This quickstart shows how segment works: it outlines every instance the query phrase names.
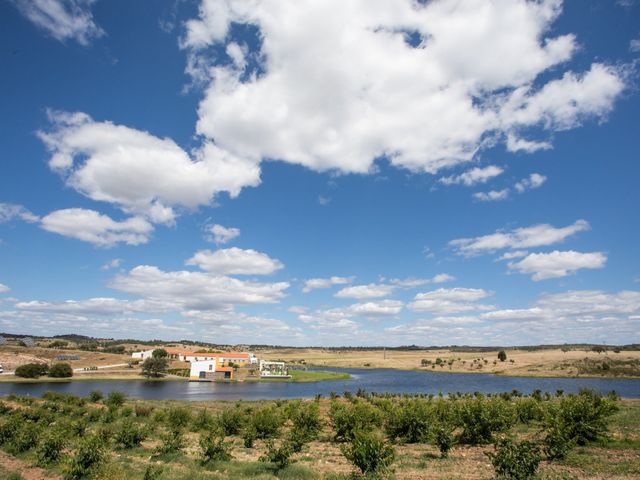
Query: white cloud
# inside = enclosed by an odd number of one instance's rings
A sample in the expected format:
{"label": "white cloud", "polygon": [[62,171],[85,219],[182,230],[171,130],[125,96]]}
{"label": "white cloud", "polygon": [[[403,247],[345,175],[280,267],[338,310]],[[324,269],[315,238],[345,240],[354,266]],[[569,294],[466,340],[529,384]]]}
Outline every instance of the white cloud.
{"label": "white cloud", "polygon": [[242,249],[233,247],[226,249],[220,249],[213,252],[209,250],[203,250],[199,251],[191,258],[185,262],[188,265],[194,265],[208,272],[220,275],[234,274],[251,275],[269,275],[285,266],[279,260],[270,258],[268,255],[251,249]]}
{"label": "white cloud", "polygon": [[499,231],[493,234],[477,237],[456,239],[449,242],[450,246],[456,249],[458,254],[470,256],[482,253],[492,252],[503,249],[521,249],[551,245],[563,241],[568,237],[582,231],[590,230],[589,222],[583,220],[578,220],[568,227],[557,228],[547,224],[541,224],[503,232]]}
{"label": "white cloud", "polygon": [[473,198],[477,200],[486,202],[491,201],[499,201],[507,199],[509,195],[509,189],[503,189],[498,191],[494,190],[486,192],[478,192],[473,194]]}
{"label": "white cloud", "polygon": [[20,12],[39,28],[44,30],[55,39],[63,42],[68,39],[72,39],[83,45],[87,45],[94,39],[104,35],[104,31],[94,22],[91,7],[95,0],[14,0]]}
{"label": "white cloud", "polygon": [[331,201],[331,197],[328,197],[320,195],[319,197],[318,195],[318,203],[323,206],[324,206],[328,205]]}
{"label": "white cloud", "polygon": [[552,148],[551,143],[546,141],[533,141],[520,138],[516,137],[512,132],[507,135],[507,150],[513,152],[523,151],[527,153],[533,153],[540,150],[548,150]]}
{"label": "white cloud", "polygon": [[108,316],[129,314],[135,312],[145,312],[157,310],[153,308],[148,304],[143,301],[131,301],[113,298],[108,298],[99,297],[85,300],[71,300],[59,302],[36,301],[16,302],[15,307],[23,311],[46,313],[54,313],[74,315],[85,315]]}
{"label": "white cloud", "polygon": [[482,310],[490,309],[490,306],[474,303],[492,295],[492,293],[483,289],[465,288],[453,288],[449,289],[441,288],[433,291],[418,294],[414,297],[414,301],[407,306],[412,310],[418,312],[428,312],[443,315],[455,314],[462,312]]}
{"label": "white cloud", "polygon": [[216,193],[226,191],[232,196],[237,196],[243,187],[259,185],[260,169],[254,162],[236,157],[208,142],[193,153],[193,158],[173,141],[167,138],[162,139],[145,132],[106,122],[96,122],[84,113],[49,112],[53,127],[52,131],[37,133],[52,154],[48,165],[65,178],[67,185],[93,200],[113,203],[127,213],[145,216],[155,223],[172,224],[176,217],[175,207],[193,208],[209,204]]}
{"label": "white cloud", "polygon": [[315,289],[319,289],[330,288],[330,286],[347,284],[351,283],[354,279],[354,277],[347,277],[333,276],[329,278],[313,278],[305,280],[303,289],[302,290],[305,294]]}
{"label": "white cloud", "polygon": [[394,286],[383,284],[375,284],[371,284],[352,286],[343,288],[336,293],[334,297],[343,298],[347,298],[362,299],[383,297],[389,295],[394,290]]}
{"label": "white cloud", "polygon": [[632,39],[630,42],[629,49],[630,51],[635,53],[640,52],[640,38],[638,39]]}
{"label": "white cloud", "polygon": [[606,255],[601,252],[584,253],[573,251],[556,251],[546,253],[534,253],[530,254],[520,261],[516,263],[509,263],[508,268],[524,274],[532,274],[532,280],[537,281],[545,279],[562,277],[572,274],[581,269],[598,269],[604,267],[607,259]]}
{"label": "white cloud", "polygon": [[456,279],[455,277],[446,273],[440,273],[431,278],[426,279],[424,278],[416,278],[412,277],[404,279],[393,279],[389,280],[389,284],[403,288],[413,288],[427,284],[435,284],[444,283],[452,281]]}
{"label": "white cloud", "polygon": [[197,310],[218,310],[231,308],[235,305],[243,305],[276,303],[284,296],[284,292],[289,286],[288,282],[266,283],[241,280],[224,276],[218,276],[200,272],[181,271],[165,272],[154,266],[142,265],[134,268],[127,273],[116,276],[110,283],[111,287],[120,291],[144,297],[146,300],[160,303],[173,304],[175,308]]}
{"label": "white cloud", "polygon": [[393,316],[399,314],[401,311],[403,306],[403,302],[396,300],[385,299],[385,300],[353,304],[348,309],[351,313],[357,316],[368,317],[376,317]]}
{"label": "white cloud", "polygon": [[107,262],[100,267],[100,271],[101,270],[105,271],[121,267],[122,262],[122,259],[116,258]]}
{"label": "white cloud", "polygon": [[6,293],[10,291],[10,289],[9,287],[5,285],[0,283],[0,293]]}
{"label": "white cloud", "polygon": [[92,210],[77,208],[71,208],[54,211],[41,219],[41,226],[44,230],[88,242],[101,247],[111,247],[119,243],[125,243],[131,245],[138,245],[147,243],[154,227],[142,217],[132,217],[122,221],[115,221],[108,216]]}
{"label": "white cloud", "polygon": [[212,225],[208,225],[206,229],[209,234],[206,239],[217,244],[225,244],[236,238],[240,235],[240,230],[237,228],[228,228],[218,224],[214,224]]}
{"label": "white cloud", "polygon": [[514,251],[506,252],[504,254],[500,256],[497,260],[501,261],[502,260],[512,260],[516,258],[521,258],[526,256],[530,253],[529,252],[525,250],[518,250]]}
{"label": "white cloud", "polygon": [[34,223],[39,221],[39,217],[35,215],[23,206],[21,205],[6,203],[0,203],[0,223],[5,223],[11,221],[16,218],[30,223]]}
{"label": "white cloud", "polygon": [[443,177],[438,180],[445,185],[462,184],[469,187],[480,183],[485,183],[491,179],[503,173],[504,169],[495,165],[492,165],[482,168],[477,167],[466,171],[459,175],[455,176]]}
{"label": "white cloud", "polygon": [[[551,131],[572,128],[588,117],[604,118],[624,86],[620,73],[611,67],[595,63],[584,75],[571,72],[534,88],[542,73],[571,59],[578,43],[572,34],[552,36],[552,25],[561,12],[562,0],[521,1],[443,0],[424,4],[410,0],[393,2],[320,0],[303,2],[202,0],[198,18],[188,21],[181,46],[189,51],[188,69],[198,80],[211,79],[199,109],[198,132],[232,155],[255,163],[265,158],[300,164],[319,171],[370,172],[375,159],[386,155],[394,166],[431,173],[472,159],[478,150],[506,137],[511,150],[532,150],[549,147],[548,141],[520,139],[517,130],[535,125]],[[248,53],[259,63],[260,74],[246,60],[246,53],[229,34],[231,23],[257,27],[261,51]],[[225,66],[214,66],[210,46],[225,46],[230,62]],[[418,42],[408,40],[411,34]]]}
{"label": "white cloud", "polygon": [[431,283],[437,284],[442,283],[453,281],[456,279],[454,276],[444,273],[441,273],[436,275],[431,279]]}
{"label": "white cloud", "polygon": [[537,173],[533,173],[527,178],[523,179],[515,184],[515,188],[518,193],[522,193],[527,190],[539,188],[541,186],[546,182],[547,178],[546,176]]}

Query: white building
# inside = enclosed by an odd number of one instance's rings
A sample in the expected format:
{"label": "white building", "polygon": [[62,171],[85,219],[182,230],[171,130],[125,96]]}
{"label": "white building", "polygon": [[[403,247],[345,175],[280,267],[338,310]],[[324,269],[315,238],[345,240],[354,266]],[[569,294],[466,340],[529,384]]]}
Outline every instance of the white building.
{"label": "white building", "polygon": [[138,352],[134,352],[131,354],[132,358],[136,359],[140,359],[144,360],[148,358],[151,358],[152,356],[153,349],[151,350],[142,351]]}
{"label": "white building", "polygon": [[196,361],[191,362],[190,375],[190,380],[199,381],[230,380],[232,380],[234,371],[232,367],[223,367],[219,365],[217,359],[210,360]]}

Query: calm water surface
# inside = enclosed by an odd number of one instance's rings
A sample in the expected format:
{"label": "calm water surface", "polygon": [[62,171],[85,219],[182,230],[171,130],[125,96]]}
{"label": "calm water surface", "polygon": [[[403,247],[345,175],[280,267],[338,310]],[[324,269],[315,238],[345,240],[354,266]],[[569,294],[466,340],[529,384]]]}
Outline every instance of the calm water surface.
{"label": "calm water surface", "polygon": [[476,392],[492,393],[509,391],[516,389],[524,393],[530,393],[537,389],[554,393],[560,388],[566,393],[578,392],[581,388],[592,388],[604,394],[614,390],[624,398],[640,398],[640,379],[543,378],[509,377],[486,374],[458,374],[423,372],[386,369],[323,369],[332,371],[347,372],[353,376],[350,380],[327,381],[308,383],[263,382],[255,383],[201,383],[181,381],[156,382],[142,380],[114,381],[78,381],[62,383],[0,383],[0,396],[12,394],[39,396],[49,390],[83,396],[87,396],[92,390],[99,390],[105,393],[116,390],[123,392],[131,398],[161,400],[239,400],[310,398],[318,394],[326,396],[333,391],[340,394],[347,390],[354,392],[361,388],[368,392],[389,393],[427,393]]}

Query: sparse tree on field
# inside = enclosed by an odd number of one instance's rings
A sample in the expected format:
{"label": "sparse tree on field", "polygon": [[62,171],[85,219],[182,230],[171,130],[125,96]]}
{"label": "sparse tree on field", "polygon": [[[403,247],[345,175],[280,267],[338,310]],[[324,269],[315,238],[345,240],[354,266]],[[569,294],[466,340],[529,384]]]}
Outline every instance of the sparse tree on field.
{"label": "sparse tree on field", "polygon": [[506,361],[507,357],[506,353],[504,350],[500,350],[498,354],[498,359],[502,362]]}
{"label": "sparse tree on field", "polygon": [[142,365],[142,375],[149,377],[157,378],[162,376],[167,373],[168,365],[168,360],[165,358],[152,358],[154,357],[145,359]]}

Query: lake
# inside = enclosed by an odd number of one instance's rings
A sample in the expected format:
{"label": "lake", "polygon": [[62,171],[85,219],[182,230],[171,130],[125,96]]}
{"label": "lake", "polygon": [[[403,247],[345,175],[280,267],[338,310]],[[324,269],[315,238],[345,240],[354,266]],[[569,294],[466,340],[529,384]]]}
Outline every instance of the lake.
{"label": "lake", "polygon": [[352,378],[348,380],[327,381],[307,383],[269,382],[224,383],[202,383],[182,381],[157,382],[144,380],[110,381],[76,381],[60,383],[0,383],[0,397],[11,394],[40,396],[48,390],[86,397],[92,390],[99,390],[106,394],[111,391],[122,391],[130,398],[154,400],[245,400],[311,398],[319,394],[326,396],[332,391],[341,394],[347,390],[355,393],[360,388],[371,392],[443,394],[458,392],[474,392],[493,393],[506,392],[516,389],[524,393],[530,393],[537,389],[554,393],[560,389],[567,393],[576,393],[582,388],[590,388],[605,394],[613,390],[624,398],[640,398],[640,379],[547,378],[512,377],[483,374],[460,374],[410,371],[387,369],[322,369],[332,371],[351,373]]}

